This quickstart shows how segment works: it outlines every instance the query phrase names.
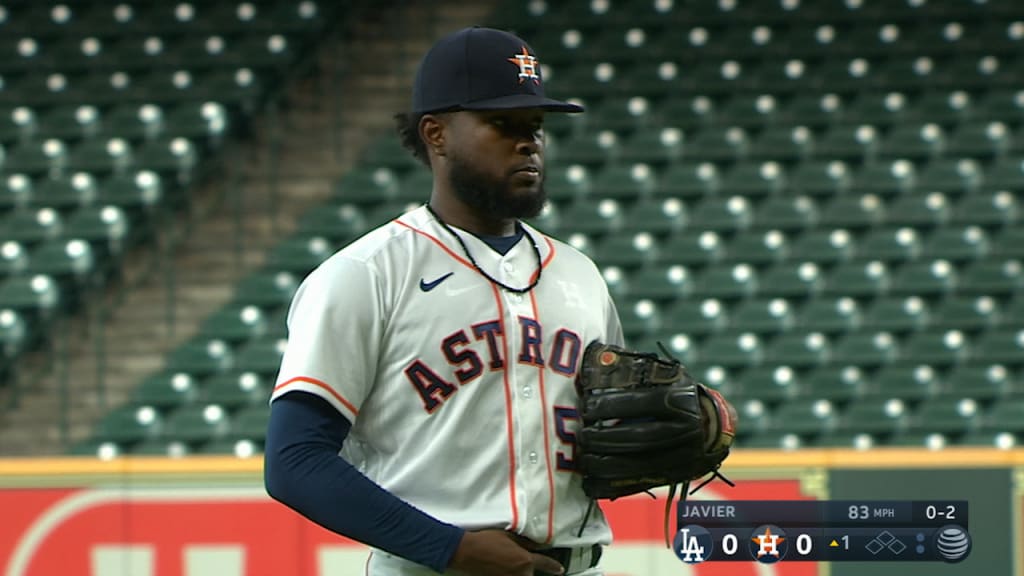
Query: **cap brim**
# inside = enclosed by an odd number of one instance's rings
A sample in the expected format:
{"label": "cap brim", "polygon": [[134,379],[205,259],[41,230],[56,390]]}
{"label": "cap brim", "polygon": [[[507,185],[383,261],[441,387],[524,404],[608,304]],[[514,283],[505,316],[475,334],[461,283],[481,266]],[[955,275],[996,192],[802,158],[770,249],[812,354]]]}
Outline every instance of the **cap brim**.
{"label": "cap brim", "polygon": [[550,112],[578,113],[584,111],[584,107],[577,104],[529,94],[517,94],[495,98],[466,103],[458,107],[465,110],[493,110],[537,108]]}

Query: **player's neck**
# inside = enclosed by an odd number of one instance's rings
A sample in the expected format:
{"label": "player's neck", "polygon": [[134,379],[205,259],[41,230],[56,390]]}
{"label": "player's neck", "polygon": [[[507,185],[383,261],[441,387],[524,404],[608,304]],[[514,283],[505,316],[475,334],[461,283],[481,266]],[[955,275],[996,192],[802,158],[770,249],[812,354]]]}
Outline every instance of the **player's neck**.
{"label": "player's neck", "polygon": [[515,235],[517,220],[513,218],[505,219],[492,219],[483,217],[463,204],[443,194],[435,194],[431,196],[429,204],[433,212],[449,226],[455,227],[480,236],[493,236],[498,237]]}

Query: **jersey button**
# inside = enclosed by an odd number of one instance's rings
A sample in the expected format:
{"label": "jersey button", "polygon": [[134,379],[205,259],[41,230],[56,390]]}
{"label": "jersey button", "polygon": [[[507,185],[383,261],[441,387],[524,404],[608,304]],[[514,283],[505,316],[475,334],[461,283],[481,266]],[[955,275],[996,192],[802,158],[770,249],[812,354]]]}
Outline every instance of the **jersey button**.
{"label": "jersey button", "polygon": [[525,384],[522,388],[522,396],[527,399],[532,397],[532,390],[531,386]]}
{"label": "jersey button", "polygon": [[515,270],[515,266],[512,262],[508,262],[504,263],[503,268],[505,272],[510,273],[514,271]]}
{"label": "jersey button", "polygon": [[538,461],[538,456],[536,452],[532,451],[528,453],[528,458],[531,464],[536,464]]}

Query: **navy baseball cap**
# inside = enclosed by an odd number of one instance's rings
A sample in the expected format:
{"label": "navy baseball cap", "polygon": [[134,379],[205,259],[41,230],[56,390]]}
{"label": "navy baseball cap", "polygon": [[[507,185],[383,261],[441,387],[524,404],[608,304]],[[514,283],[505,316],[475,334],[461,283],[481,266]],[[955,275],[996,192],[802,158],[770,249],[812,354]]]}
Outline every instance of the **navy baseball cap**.
{"label": "navy baseball cap", "polygon": [[583,112],[583,106],[545,97],[540,63],[527,43],[511,33],[484,27],[469,27],[443,37],[427,52],[420,64],[414,80],[412,114],[456,110],[493,110],[527,108],[537,108],[557,112]]}

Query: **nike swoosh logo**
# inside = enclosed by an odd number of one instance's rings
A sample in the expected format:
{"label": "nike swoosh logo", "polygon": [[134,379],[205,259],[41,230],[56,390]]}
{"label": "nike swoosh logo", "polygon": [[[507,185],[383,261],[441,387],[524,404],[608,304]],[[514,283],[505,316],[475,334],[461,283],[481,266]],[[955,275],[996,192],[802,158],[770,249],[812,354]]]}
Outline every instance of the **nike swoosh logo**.
{"label": "nike swoosh logo", "polygon": [[420,289],[424,292],[428,292],[432,290],[442,283],[442,282],[454,274],[450,272],[430,282],[426,282],[422,277],[419,284]]}

